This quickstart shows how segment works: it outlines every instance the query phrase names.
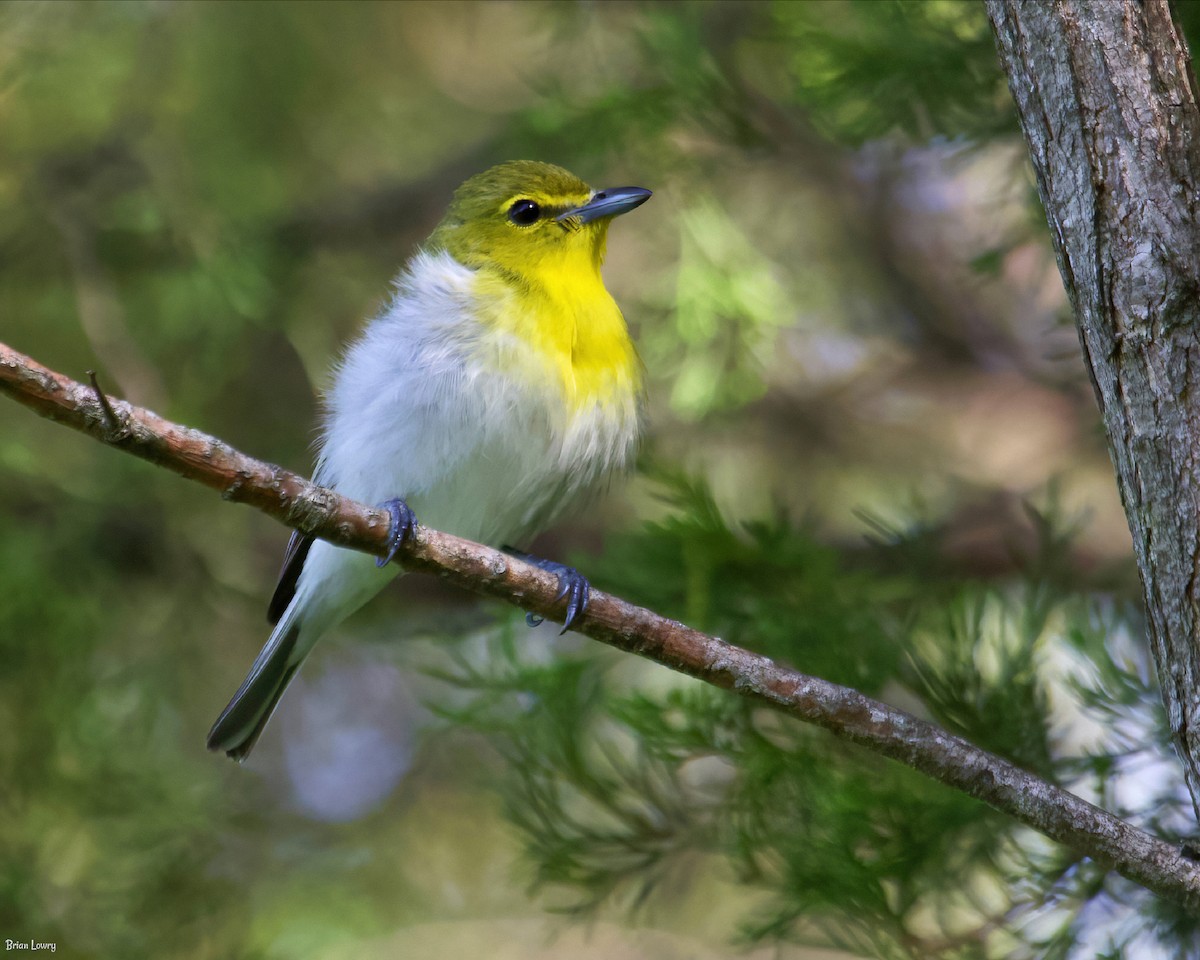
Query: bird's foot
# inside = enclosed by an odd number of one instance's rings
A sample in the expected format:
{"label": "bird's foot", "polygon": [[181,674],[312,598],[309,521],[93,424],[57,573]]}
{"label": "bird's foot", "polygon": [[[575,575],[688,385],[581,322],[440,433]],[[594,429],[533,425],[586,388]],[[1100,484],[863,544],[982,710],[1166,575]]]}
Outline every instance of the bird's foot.
{"label": "bird's foot", "polygon": [[[558,578],[559,590],[554,601],[566,601],[566,610],[561,633],[565,633],[587,609],[590,597],[590,584],[586,577],[575,568],[553,561],[541,558],[506,546],[503,551],[553,574]],[[526,621],[532,628],[540,625],[544,619],[535,614],[526,613]]]}
{"label": "bird's foot", "polygon": [[379,508],[387,510],[391,518],[388,540],[388,552],[386,556],[377,558],[376,563],[377,567],[382,568],[391,562],[404,542],[411,537],[417,526],[417,521],[414,513],[402,498],[392,498],[381,504]]}

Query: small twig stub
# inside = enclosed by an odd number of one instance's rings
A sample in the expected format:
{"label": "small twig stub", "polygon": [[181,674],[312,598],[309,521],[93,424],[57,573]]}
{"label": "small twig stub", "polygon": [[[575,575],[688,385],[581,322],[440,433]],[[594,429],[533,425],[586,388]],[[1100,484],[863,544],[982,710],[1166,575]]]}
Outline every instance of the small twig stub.
{"label": "small twig stub", "polygon": [[87,372],[91,386],[104,413],[108,428],[108,438],[110,442],[122,439],[129,434],[128,424],[118,415],[99,383],[96,371],[89,369]]}

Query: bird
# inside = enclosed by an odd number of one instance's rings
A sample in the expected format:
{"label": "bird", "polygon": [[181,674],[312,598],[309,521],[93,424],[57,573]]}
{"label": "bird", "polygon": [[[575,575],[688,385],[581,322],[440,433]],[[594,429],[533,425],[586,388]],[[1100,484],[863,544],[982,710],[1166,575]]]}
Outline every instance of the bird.
{"label": "bird", "polygon": [[639,186],[595,190],[559,165],[518,159],[500,164],[466,180],[454,193],[444,217],[400,272],[389,303],[342,355],[324,398],[324,416],[313,480],[347,497],[383,506],[390,515],[389,556],[378,559],[293,532],[267,613],[273,630],[242,684],[209,731],[207,746],[241,763],[249,756],[286,689],[319,638],[372,598],[400,569],[389,561],[418,523],[510,551],[557,575],[565,632],[586,609],[590,587],[585,577],[572,567],[522,553],[509,545],[529,538],[632,466],[641,430],[643,370],[623,316],[600,275],[611,221],[647,201],[652,192]]}

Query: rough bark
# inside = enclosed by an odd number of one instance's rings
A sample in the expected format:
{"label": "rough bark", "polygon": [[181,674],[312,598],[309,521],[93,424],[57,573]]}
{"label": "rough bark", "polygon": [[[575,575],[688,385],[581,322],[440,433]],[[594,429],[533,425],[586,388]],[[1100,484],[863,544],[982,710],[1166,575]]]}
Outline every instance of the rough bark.
{"label": "rough bark", "polygon": [[[1023,824],[1115,870],[1164,897],[1200,911],[1200,865],[1173,846],[934,725],[850,689],[788,669],[766,658],[599,591],[593,591],[588,609],[573,628],[587,636],[762,703],[906,765],[986,803]],[[337,495],[279,467],[258,461],[207,435],[103,394],[95,382],[89,387],[50,370],[0,343],[0,391],[40,414],[219,491],[224,498],[252,505],[291,527],[352,549],[382,555],[387,553],[388,515]],[[495,550],[421,526],[396,557],[405,568],[439,575],[469,590],[507,601],[551,620],[562,611],[554,575]]]}
{"label": "rough bark", "polygon": [[1196,810],[1200,813],[1200,509],[1200,341],[1200,225],[1197,221],[1197,191],[1200,184],[1200,115],[1188,49],[1165,0],[1055,0],[1051,2],[988,0],[987,7],[1029,148],[1062,273],[1103,418],[1144,589],[1149,632],[1170,723]]}

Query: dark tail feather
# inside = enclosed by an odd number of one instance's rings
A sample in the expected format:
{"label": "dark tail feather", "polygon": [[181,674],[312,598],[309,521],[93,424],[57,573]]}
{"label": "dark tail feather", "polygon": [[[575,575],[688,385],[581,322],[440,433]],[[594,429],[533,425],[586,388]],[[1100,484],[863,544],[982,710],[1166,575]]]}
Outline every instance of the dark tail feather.
{"label": "dark tail feather", "polygon": [[300,662],[291,662],[301,625],[295,624],[272,636],[256,660],[244,682],[220,715],[209,732],[207,746],[211,750],[222,750],[231,758],[239,762],[246,759],[265,728],[292,677],[300,666]]}

